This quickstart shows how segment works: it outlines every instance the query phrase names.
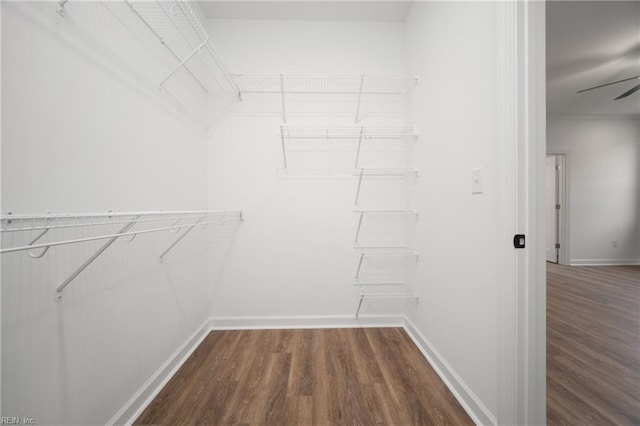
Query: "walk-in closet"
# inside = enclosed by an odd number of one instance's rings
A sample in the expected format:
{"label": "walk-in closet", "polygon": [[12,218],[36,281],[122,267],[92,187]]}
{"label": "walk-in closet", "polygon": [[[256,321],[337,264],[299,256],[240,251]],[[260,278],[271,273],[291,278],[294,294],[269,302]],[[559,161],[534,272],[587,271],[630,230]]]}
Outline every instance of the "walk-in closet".
{"label": "walk-in closet", "polygon": [[514,249],[514,233],[536,246],[535,228],[524,197],[536,196],[527,179],[533,148],[518,143],[533,127],[515,125],[530,116],[527,78],[536,78],[524,58],[536,50],[523,44],[538,6],[522,2],[343,1],[61,1],[2,1],[1,6],[1,277],[2,281],[1,406],[3,422],[18,424],[421,424],[496,424],[544,415],[537,364],[541,362],[532,299],[522,299],[535,272],[533,255]]}

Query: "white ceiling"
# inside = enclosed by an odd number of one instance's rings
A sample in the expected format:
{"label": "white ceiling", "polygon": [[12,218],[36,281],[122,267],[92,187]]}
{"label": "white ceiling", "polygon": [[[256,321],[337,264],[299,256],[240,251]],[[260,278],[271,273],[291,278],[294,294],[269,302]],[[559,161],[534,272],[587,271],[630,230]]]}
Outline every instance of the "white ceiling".
{"label": "white ceiling", "polygon": [[226,1],[199,1],[200,8],[207,19],[270,19],[293,20],[328,20],[351,21],[400,22],[404,21],[411,5],[411,1],[372,1],[368,0],[354,1],[308,0],[286,1],[246,1],[242,0]]}
{"label": "white ceiling", "polygon": [[547,3],[547,108],[548,114],[557,115],[640,116],[640,92],[620,100],[613,99],[640,83],[640,80],[633,80],[579,94],[578,90],[640,75],[640,1],[554,1]]}
{"label": "white ceiling", "polygon": [[[634,80],[580,94],[575,93],[579,90],[635,76],[640,75],[640,1],[554,1],[547,1],[547,112],[552,115],[575,115],[640,116],[640,92],[620,100],[613,99],[638,84],[640,80]],[[224,1],[202,0],[199,5],[205,17],[213,19],[274,19],[297,20],[337,20],[395,22],[403,22],[409,12],[412,1],[382,1],[362,0],[352,1],[308,0],[279,1],[261,0],[254,1],[236,0]]]}

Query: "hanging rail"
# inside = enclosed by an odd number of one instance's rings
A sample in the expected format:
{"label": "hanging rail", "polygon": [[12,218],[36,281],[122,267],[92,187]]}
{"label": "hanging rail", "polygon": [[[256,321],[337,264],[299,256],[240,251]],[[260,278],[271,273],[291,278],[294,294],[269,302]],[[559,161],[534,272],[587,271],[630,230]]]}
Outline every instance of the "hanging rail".
{"label": "hanging rail", "polygon": [[[204,226],[208,224],[221,223],[231,220],[243,221],[242,211],[213,211],[165,212],[115,213],[93,214],[63,215],[14,215],[10,214],[0,216],[2,227],[1,232],[28,231],[42,231],[27,245],[0,249],[0,254],[22,251],[27,251],[31,258],[41,258],[51,247],[92,241],[107,240],[96,252],[56,288],[56,301],[61,300],[63,290],[85,269],[119,238],[123,237],[125,241],[130,242],[139,234],[163,231],[178,231],[183,228],[187,228],[160,256],[160,260],[196,226]],[[34,244],[51,229],[70,227],[124,224],[117,232],[96,236],[44,243]],[[33,222],[44,221],[45,223],[68,220],[85,220],[97,218],[116,218],[116,220],[73,224],[24,226],[24,220]],[[156,227],[149,229],[130,231],[133,226],[142,222],[150,222],[160,220],[175,220],[173,225]],[[180,219],[198,219],[193,223],[177,225]],[[31,252],[36,249],[43,249],[40,253],[35,255]],[[147,219],[142,219],[144,215],[157,217]]]}

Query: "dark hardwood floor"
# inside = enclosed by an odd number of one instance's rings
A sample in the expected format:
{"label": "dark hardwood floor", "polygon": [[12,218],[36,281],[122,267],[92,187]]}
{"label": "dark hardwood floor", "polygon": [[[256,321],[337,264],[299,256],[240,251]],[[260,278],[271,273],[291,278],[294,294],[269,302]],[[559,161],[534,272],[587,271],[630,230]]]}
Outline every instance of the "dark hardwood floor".
{"label": "dark hardwood floor", "polygon": [[457,425],[474,424],[402,328],[359,328],[355,329],[328,329],[212,331],[134,424],[206,424],[283,425],[438,425]]}
{"label": "dark hardwood floor", "polygon": [[640,266],[582,267],[571,267],[547,263],[547,424],[588,425],[640,425]]}

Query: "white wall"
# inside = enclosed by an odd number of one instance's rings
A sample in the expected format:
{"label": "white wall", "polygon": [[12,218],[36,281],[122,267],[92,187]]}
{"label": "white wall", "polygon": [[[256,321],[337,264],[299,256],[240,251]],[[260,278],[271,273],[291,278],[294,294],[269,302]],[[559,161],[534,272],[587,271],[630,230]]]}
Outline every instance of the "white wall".
{"label": "white wall", "polygon": [[[496,3],[420,2],[413,5],[406,24],[406,55],[407,71],[420,75],[421,83],[411,95],[408,104],[408,121],[420,127],[421,137],[414,156],[416,166],[420,171],[415,197],[415,207],[421,214],[416,237],[416,250],[422,255],[416,281],[421,290],[421,301],[410,313],[410,318],[434,350],[449,367],[453,377],[457,376],[459,390],[469,404],[485,411],[480,421],[486,422],[496,420],[498,404],[498,311],[501,243],[498,239],[502,218],[505,212],[500,210],[500,182],[498,132]],[[472,194],[472,171],[476,168],[483,168],[483,194]]]}
{"label": "white wall", "polygon": [[[281,123],[279,96],[245,95],[241,104],[234,105],[212,130],[208,147],[209,207],[243,206],[246,220],[238,233],[233,252],[219,281],[214,307],[214,316],[353,316],[359,298],[353,284],[358,255],[353,248],[358,216],[353,211],[357,180],[354,176],[332,177],[325,173],[316,177],[279,175],[277,170],[283,167],[279,127]],[[403,25],[386,23],[263,21],[217,20],[208,22],[207,28],[231,71],[237,73],[291,73],[345,75],[376,74],[403,74]],[[355,97],[335,97],[325,104],[318,98],[304,101],[302,106],[310,106],[319,101],[326,111],[313,113],[294,102],[289,104],[288,124],[353,125],[356,107]],[[364,100],[363,110],[365,117],[359,124],[403,124],[403,104],[401,98],[392,99],[389,104],[382,100]],[[363,314],[402,313],[404,303],[371,303],[364,307]],[[380,106],[388,108],[386,112],[374,115],[370,112]]]}
{"label": "white wall", "polygon": [[[552,118],[548,119],[547,136],[547,151],[553,153],[566,153],[568,157],[569,203],[570,264],[640,264],[640,121],[628,119],[618,120],[606,118]],[[611,243],[617,240],[617,248]]]}
{"label": "white wall", "polygon": [[[126,31],[100,3],[68,2],[66,19],[55,13],[56,3],[2,2],[2,213],[22,214],[51,212],[58,213],[170,210],[202,209],[206,207],[204,132],[157,91],[157,81],[147,71],[155,69],[157,56],[135,44],[137,39]],[[159,264],[158,256],[176,237],[168,232],[140,235],[130,244],[118,241],[67,287],[62,302],[54,302],[54,289],[103,242],[52,248],[40,261],[29,258],[26,253],[2,254],[2,415],[34,417],[38,424],[105,424],[209,315],[211,287],[207,278],[207,235],[194,231]],[[172,83],[176,95],[185,94],[182,100],[191,105],[191,95],[178,83]],[[3,247],[18,242],[19,236],[3,236]],[[63,238],[86,235],[71,231],[57,235]],[[162,76],[164,68],[154,71]],[[109,231],[100,227],[93,232]]]}

